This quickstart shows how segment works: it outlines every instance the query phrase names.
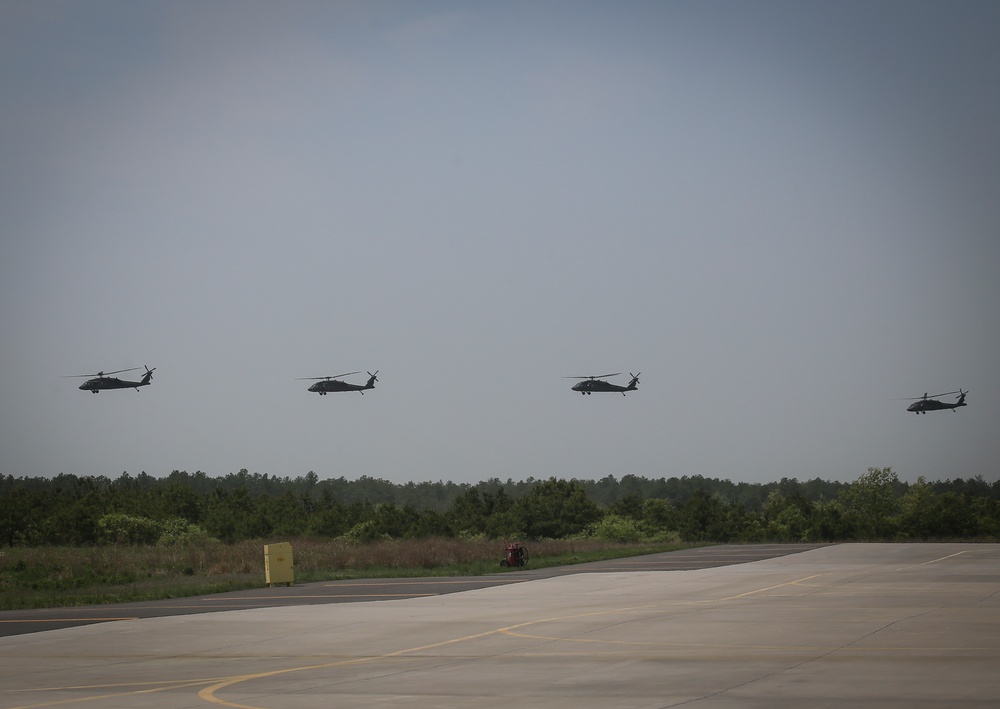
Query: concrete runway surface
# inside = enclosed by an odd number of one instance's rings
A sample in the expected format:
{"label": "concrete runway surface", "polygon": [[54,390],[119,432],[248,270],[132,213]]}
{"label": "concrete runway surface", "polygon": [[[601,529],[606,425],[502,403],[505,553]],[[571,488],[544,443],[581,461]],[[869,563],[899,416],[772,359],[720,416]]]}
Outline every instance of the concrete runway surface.
{"label": "concrete runway surface", "polygon": [[237,707],[263,709],[314,707],[602,707],[695,707],[703,709],[746,707],[996,707],[1000,702],[1000,544],[844,544],[748,563],[685,571],[612,571],[566,574],[436,596],[357,603],[332,603],[180,615],[94,624],[0,638],[0,707]]}

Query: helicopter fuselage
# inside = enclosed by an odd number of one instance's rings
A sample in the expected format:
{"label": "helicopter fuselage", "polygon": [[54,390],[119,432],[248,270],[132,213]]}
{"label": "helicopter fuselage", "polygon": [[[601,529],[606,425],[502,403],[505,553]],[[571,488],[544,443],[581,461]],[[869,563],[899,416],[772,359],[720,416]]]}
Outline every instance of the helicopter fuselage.
{"label": "helicopter fuselage", "polygon": [[87,381],[78,388],[81,390],[90,391],[93,393],[98,393],[102,390],[108,390],[130,388],[134,388],[138,390],[138,387],[150,385],[149,377],[145,377],[140,381],[136,381],[122,380],[116,377],[97,377]]}
{"label": "helicopter fuselage", "polygon": [[950,404],[933,399],[922,399],[914,403],[907,407],[907,411],[919,414],[926,413],[927,411],[944,410],[950,409],[954,410],[960,407],[967,406],[964,400],[964,395],[955,403]]}
{"label": "helicopter fuselage", "polygon": [[596,378],[588,378],[572,386],[572,390],[579,392],[584,395],[588,395],[594,392],[612,392],[625,394],[630,391],[637,391],[638,378],[634,376],[628,386],[621,386]]}
{"label": "helicopter fuselage", "polygon": [[322,395],[332,392],[356,391],[362,394],[367,390],[373,389],[376,379],[373,374],[365,385],[356,384],[352,384],[336,379],[324,379],[315,383],[308,388],[308,391],[318,393]]}

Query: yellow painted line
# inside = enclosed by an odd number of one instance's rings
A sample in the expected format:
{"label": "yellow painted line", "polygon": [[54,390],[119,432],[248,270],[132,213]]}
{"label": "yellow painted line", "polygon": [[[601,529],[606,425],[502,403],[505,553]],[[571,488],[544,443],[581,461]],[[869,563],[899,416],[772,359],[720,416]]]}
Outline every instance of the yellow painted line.
{"label": "yellow painted line", "polygon": [[484,637],[497,633],[500,630],[491,630],[476,634],[457,638],[422,646],[401,650],[379,655],[308,666],[289,668],[245,675],[231,678],[201,690],[198,694],[199,698],[212,703],[237,709],[263,709],[260,707],[229,702],[214,695],[220,690],[243,682],[286,674],[294,672],[323,669],[334,667],[361,664],[398,657],[402,655]]}
{"label": "yellow painted line", "polygon": [[432,580],[410,581],[366,582],[334,582],[323,584],[329,587],[377,586],[396,585],[446,585],[450,584],[454,585],[477,584],[504,584],[524,582],[530,579],[513,579],[503,578],[501,579],[480,579],[458,580],[444,580],[436,581]]}
{"label": "yellow painted line", "polygon": [[[174,680],[161,682],[166,685],[146,689],[106,694],[81,698],[73,698],[33,704],[21,705],[9,709],[39,709],[83,702],[90,702],[122,697],[156,693],[169,690],[201,685],[210,680]],[[97,686],[110,688],[117,685],[99,685]],[[67,689],[84,689],[88,687],[70,687]],[[132,685],[119,685],[123,687]]]}
{"label": "yellow painted line", "polygon": [[899,571],[912,568],[916,568],[922,566],[935,563],[966,554],[969,550],[964,550],[958,552],[917,564],[911,565],[906,567],[902,567],[895,570]]}
{"label": "yellow painted line", "polygon": [[457,581],[407,581],[392,583],[328,583],[323,585],[329,588],[358,588],[372,586],[379,588],[383,586],[444,586],[448,585],[459,586],[469,586],[478,585],[487,586],[497,584],[504,584],[523,583],[532,579],[497,579],[495,580]]}
{"label": "yellow painted line", "polygon": [[820,576],[822,574],[814,574],[800,579],[772,586],[751,591],[720,599],[720,601],[724,601],[733,600],[784,587],[801,583]]}
{"label": "yellow painted line", "polygon": [[139,617],[85,617],[81,618],[54,618],[32,619],[6,619],[0,620],[0,623],[47,623],[70,622],[103,622],[110,621],[139,620]]}
{"label": "yellow painted line", "polygon": [[349,598],[400,598],[423,597],[435,596],[441,594],[427,593],[410,593],[382,594],[371,593],[367,594],[342,594],[320,595],[297,596],[277,597],[244,597],[240,599],[220,599],[204,598],[203,601],[217,601],[223,603],[232,603],[235,607],[241,604],[237,601],[248,600],[260,600],[267,601],[271,603],[281,600],[294,601],[298,599],[326,599]]}
{"label": "yellow painted line", "polygon": [[139,682],[128,682],[88,685],[75,685],[13,690],[19,693],[33,693],[60,690],[103,689],[134,687],[146,687],[168,685],[185,686],[215,682],[226,678],[224,677],[206,677],[197,679],[171,680],[154,680]]}
{"label": "yellow painted line", "polygon": [[[799,651],[828,652],[839,648],[839,646],[810,646],[766,645],[753,644],[743,645],[700,643],[688,643],[648,641],[637,641],[568,637],[541,635],[508,631],[503,633],[511,637],[552,642],[556,641],[580,644],[596,644],[651,647],[680,650],[718,650],[727,649],[731,650],[780,651],[794,650]],[[884,648],[861,648],[862,652],[884,651]],[[540,656],[558,656],[562,653],[534,653]]]}

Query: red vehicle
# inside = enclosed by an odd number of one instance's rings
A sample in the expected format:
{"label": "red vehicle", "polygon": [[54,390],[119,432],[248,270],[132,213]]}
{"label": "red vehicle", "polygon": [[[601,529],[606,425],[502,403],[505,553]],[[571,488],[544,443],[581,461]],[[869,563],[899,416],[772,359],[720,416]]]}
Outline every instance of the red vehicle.
{"label": "red vehicle", "polygon": [[511,543],[506,545],[506,557],[500,563],[501,567],[525,566],[528,559],[528,552],[525,547],[517,543]]}

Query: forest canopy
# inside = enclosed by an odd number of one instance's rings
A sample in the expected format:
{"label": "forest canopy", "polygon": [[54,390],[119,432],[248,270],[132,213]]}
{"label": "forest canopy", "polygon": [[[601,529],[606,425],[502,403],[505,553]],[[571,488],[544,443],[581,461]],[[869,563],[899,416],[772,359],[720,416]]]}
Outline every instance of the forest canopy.
{"label": "forest canopy", "polygon": [[117,478],[61,474],[52,478],[0,477],[0,543],[7,546],[141,544],[180,544],[198,539],[215,539],[222,543],[283,537],[344,538],[360,541],[430,537],[552,539],[595,537],[622,541],[667,540],[720,542],[996,540],[1000,535],[1000,482],[988,483],[980,476],[966,480],[902,482],[891,468],[871,468],[852,483],[786,478],[770,483],[748,483],[698,476],[649,479],[629,475],[591,480],[500,480],[495,478],[473,485],[448,482],[394,483],[373,477],[321,479],[313,472],[294,478],[241,471],[221,477],[176,471],[164,477],[123,473]]}

